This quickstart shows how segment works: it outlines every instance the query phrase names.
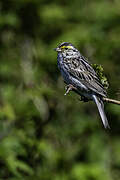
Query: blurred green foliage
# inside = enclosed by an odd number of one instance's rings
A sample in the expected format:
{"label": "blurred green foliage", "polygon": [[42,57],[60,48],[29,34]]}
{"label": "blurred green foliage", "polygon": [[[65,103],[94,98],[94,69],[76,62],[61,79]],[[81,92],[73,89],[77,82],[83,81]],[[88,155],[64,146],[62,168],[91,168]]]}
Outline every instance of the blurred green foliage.
{"label": "blurred green foliage", "polygon": [[104,130],[98,114],[97,109],[92,102],[85,103],[78,101],[79,97],[72,92],[68,96],[64,96],[64,89],[65,85],[57,68],[57,59],[56,54],[53,50],[59,43],[67,41],[72,43],[93,63],[100,64],[104,69],[105,74],[110,84],[108,91],[108,96],[120,100],[120,88],[119,84],[120,80],[120,0],[103,1],[95,0],[91,1],[87,0],[73,0],[66,1],[54,0],[50,1],[46,0],[6,0],[0,2],[0,97],[0,179],[15,180],[19,179],[32,180],[120,180],[120,139],[119,141],[120,132],[119,128],[120,124],[120,107],[116,105],[106,104],[106,113],[112,130]]}

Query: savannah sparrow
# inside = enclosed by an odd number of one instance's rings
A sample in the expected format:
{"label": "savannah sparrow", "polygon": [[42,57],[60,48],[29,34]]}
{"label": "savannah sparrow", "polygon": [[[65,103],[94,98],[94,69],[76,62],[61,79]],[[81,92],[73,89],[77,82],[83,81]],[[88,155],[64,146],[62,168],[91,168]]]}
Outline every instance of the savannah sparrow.
{"label": "savannah sparrow", "polygon": [[72,44],[67,42],[62,42],[55,50],[57,51],[58,55],[57,59],[58,61],[58,66],[59,70],[60,70],[65,82],[68,86],[68,89],[71,90],[71,89],[75,91],[79,94],[86,99],[91,100],[93,100],[96,104],[104,126],[105,128],[109,128],[109,126],[106,115],[105,116],[103,100],[102,98],[107,96],[106,90],[104,88],[100,81],[98,76],[95,71],[91,65],[81,54]]}

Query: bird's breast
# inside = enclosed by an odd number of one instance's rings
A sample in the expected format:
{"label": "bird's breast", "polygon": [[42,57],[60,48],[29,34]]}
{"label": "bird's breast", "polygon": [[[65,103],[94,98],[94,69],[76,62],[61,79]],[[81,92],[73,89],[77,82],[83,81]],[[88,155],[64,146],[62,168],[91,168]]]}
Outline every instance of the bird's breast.
{"label": "bird's breast", "polygon": [[64,59],[62,55],[60,54],[58,54],[58,67],[64,80],[68,85],[69,83],[70,85],[71,81],[70,75],[66,68],[64,63]]}

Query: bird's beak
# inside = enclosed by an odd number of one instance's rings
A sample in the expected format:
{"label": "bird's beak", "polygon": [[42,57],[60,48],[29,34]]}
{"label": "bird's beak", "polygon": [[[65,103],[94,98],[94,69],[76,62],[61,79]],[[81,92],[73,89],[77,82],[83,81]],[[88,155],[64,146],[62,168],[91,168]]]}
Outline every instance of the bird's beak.
{"label": "bird's beak", "polygon": [[60,52],[61,52],[61,49],[59,48],[54,48],[55,51]]}

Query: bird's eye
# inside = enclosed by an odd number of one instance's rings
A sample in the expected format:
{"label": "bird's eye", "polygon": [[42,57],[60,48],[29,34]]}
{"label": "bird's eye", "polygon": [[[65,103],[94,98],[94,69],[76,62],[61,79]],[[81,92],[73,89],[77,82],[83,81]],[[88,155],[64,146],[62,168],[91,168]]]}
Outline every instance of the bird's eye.
{"label": "bird's eye", "polygon": [[69,48],[64,48],[66,50]]}

